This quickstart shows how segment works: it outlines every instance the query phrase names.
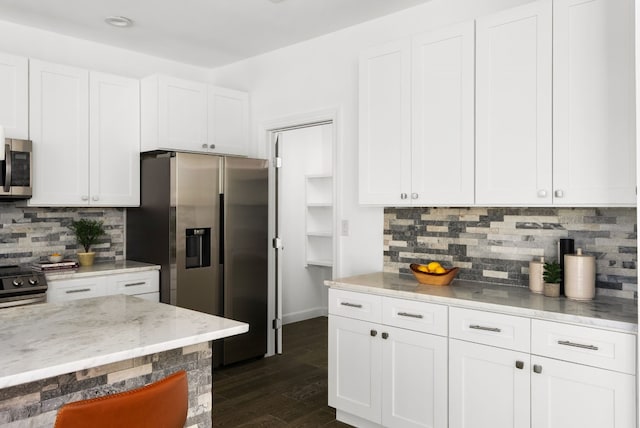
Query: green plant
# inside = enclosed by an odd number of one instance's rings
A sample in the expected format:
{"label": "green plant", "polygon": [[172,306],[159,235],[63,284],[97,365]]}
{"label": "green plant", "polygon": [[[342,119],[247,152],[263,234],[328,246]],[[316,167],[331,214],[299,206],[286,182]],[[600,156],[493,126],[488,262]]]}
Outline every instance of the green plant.
{"label": "green plant", "polygon": [[551,262],[544,262],[543,275],[544,282],[549,283],[560,283],[562,279],[562,270],[560,265],[556,260]]}
{"label": "green plant", "polygon": [[91,246],[97,242],[99,237],[105,234],[105,230],[102,221],[81,218],[81,220],[73,221],[69,227],[69,229],[73,231],[76,236],[77,242],[85,248],[85,252],[89,252]]}

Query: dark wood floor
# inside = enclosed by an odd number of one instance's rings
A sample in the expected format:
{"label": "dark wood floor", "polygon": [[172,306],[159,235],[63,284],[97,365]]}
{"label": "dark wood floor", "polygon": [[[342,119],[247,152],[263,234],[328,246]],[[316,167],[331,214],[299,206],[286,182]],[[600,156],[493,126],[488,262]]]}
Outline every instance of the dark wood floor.
{"label": "dark wood floor", "polygon": [[322,317],[297,323],[285,325],[283,329],[283,354],[225,368],[214,370],[213,385],[213,427],[347,427],[348,425],[335,421],[335,411],[327,405],[327,318]]}

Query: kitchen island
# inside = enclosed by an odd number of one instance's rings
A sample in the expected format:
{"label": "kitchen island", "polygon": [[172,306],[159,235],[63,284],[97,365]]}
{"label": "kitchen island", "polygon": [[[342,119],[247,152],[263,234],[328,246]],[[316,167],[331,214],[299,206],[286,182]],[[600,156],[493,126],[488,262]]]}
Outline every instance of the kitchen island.
{"label": "kitchen island", "polygon": [[68,402],[129,390],[153,382],[179,370],[187,370],[189,385],[189,408],[186,426],[211,427],[212,384],[211,367],[211,341],[247,332],[248,324],[124,295],[115,295],[71,301],[11,308],[0,311],[0,341],[2,348],[0,359],[0,425],[7,428],[53,426],[58,408]]}

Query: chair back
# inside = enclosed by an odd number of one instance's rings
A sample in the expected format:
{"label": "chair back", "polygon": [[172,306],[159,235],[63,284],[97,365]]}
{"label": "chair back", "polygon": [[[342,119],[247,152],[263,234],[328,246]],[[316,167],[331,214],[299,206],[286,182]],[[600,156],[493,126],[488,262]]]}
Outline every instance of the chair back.
{"label": "chair back", "polygon": [[188,399],[187,375],[185,371],[179,371],[159,381],[140,388],[115,394],[70,403],[61,407],[58,412],[54,428],[114,428],[118,427],[137,428],[183,428],[187,417]]}

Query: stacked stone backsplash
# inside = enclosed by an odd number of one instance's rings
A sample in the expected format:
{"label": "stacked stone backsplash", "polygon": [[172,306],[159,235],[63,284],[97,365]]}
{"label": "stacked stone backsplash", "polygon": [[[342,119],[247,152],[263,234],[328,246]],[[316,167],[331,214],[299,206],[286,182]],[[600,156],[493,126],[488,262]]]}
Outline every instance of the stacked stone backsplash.
{"label": "stacked stone backsplash", "polygon": [[54,252],[58,252],[69,258],[76,258],[75,254],[78,248],[74,235],[68,228],[72,220],[76,220],[80,218],[91,218],[103,221],[106,232],[92,248],[96,253],[96,262],[105,261],[119,261],[124,260],[124,236],[125,210],[120,208],[43,208],[27,207],[25,202],[0,202],[0,265],[29,263],[44,257]]}
{"label": "stacked stone backsplash", "polygon": [[570,238],[575,240],[575,246],[596,257],[596,287],[598,295],[607,295],[625,298],[637,298],[637,227],[636,208],[386,208],[384,224],[384,271],[410,274],[409,263],[424,263],[432,260],[444,261],[445,266],[460,266],[458,278],[526,287],[529,281],[528,270],[529,261],[544,256],[546,260],[557,260],[557,243],[560,238]]}

